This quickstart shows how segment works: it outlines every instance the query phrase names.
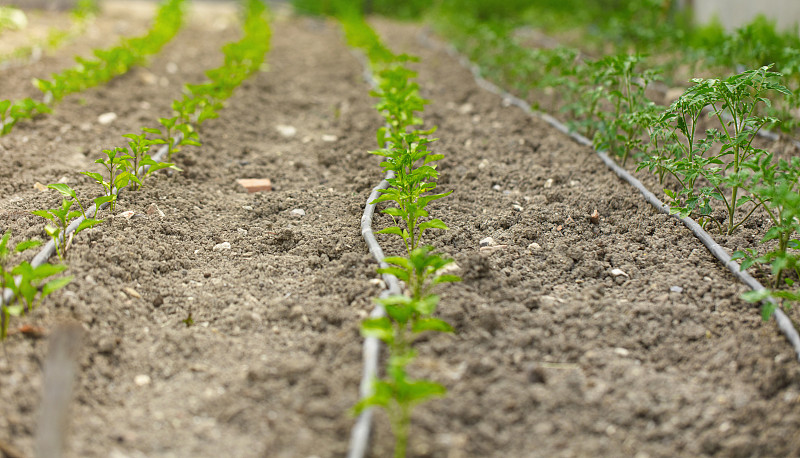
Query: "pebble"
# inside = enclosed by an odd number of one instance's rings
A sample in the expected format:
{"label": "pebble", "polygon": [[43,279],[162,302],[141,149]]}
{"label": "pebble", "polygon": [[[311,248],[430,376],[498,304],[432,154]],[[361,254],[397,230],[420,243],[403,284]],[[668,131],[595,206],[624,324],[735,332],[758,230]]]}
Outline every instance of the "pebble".
{"label": "pebble", "polygon": [[298,208],[291,210],[290,214],[294,217],[300,218],[304,216],[305,216],[306,213],[305,210]]}
{"label": "pebble", "polygon": [[132,217],[134,216],[135,212],[130,210],[115,215],[115,217],[122,217],[128,220]]}
{"label": "pebble", "polygon": [[163,211],[161,211],[155,203],[151,203],[148,207],[146,211],[147,215],[152,215],[157,213],[161,218],[165,217],[165,215]]}
{"label": "pebble", "polygon": [[629,277],[629,275],[622,270],[618,268],[616,268],[611,270],[611,275],[616,276],[614,277],[622,276]]}
{"label": "pebble", "polygon": [[458,108],[458,112],[463,115],[471,114],[473,110],[474,112],[474,106],[470,103],[465,103]]}
{"label": "pebble", "polygon": [[495,245],[495,240],[491,237],[487,237],[481,240],[480,239],[479,246],[482,247],[486,247]]}
{"label": "pebble", "polygon": [[539,250],[542,248],[541,245],[535,242],[534,242],[530,244],[529,244],[527,248],[531,250]]}
{"label": "pebble", "polygon": [[544,188],[551,188],[553,184],[553,179],[551,178],[549,179],[547,179],[544,185]]}
{"label": "pebble", "polygon": [[125,287],[121,289],[124,293],[130,297],[134,298],[141,299],[141,295],[135,290],[129,287]]}
{"label": "pebble", "polygon": [[255,208],[249,205],[245,205],[241,208],[247,211],[253,211],[254,209]]}
{"label": "pebble", "polygon": [[151,382],[151,377],[145,374],[138,374],[140,375],[136,375],[134,379],[134,383],[138,386],[145,386],[150,384]]}
{"label": "pebble", "polygon": [[167,73],[171,74],[175,74],[178,72],[178,68],[177,64],[173,62],[170,62],[166,64],[166,69]]}
{"label": "pebble", "polygon": [[217,244],[213,247],[213,251],[217,251],[230,250],[232,245],[228,242],[223,242],[218,244]]}
{"label": "pebble", "polygon": [[47,186],[39,182],[36,182],[33,187],[38,191],[41,192],[45,192],[48,190]]}
{"label": "pebble", "polygon": [[107,125],[110,124],[118,118],[117,114],[113,112],[109,112],[99,115],[97,119],[99,124],[103,125]]}
{"label": "pebble", "polygon": [[670,289],[671,292],[678,293],[682,293],[683,289],[682,287],[678,286],[671,286]]}
{"label": "pebble", "polygon": [[336,142],[338,139],[338,137],[334,135],[327,134],[323,134],[321,138],[323,142]]}
{"label": "pebble", "polygon": [[522,212],[524,210],[522,206],[518,204],[513,204],[512,207],[515,211]]}
{"label": "pebble", "polygon": [[248,231],[245,229],[241,228],[237,228],[237,233],[242,236],[246,236],[248,235]]}
{"label": "pebble", "polygon": [[630,351],[624,348],[618,347],[614,349],[614,353],[621,356],[628,356],[630,353]]}
{"label": "pebble", "polygon": [[500,191],[502,190],[501,186],[498,184],[494,184],[496,185],[492,186],[492,189],[499,192]]}
{"label": "pebble", "polygon": [[276,125],[276,129],[280,134],[282,136],[288,138],[290,138],[296,135],[297,131],[297,130],[294,126],[288,125]]}

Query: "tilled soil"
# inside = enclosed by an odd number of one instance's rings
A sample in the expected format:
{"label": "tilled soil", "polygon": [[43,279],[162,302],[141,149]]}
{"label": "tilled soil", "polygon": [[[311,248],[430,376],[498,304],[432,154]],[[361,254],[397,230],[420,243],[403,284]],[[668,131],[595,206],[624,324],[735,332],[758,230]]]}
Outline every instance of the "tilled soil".
{"label": "tilled soil", "polygon": [[[220,117],[202,125],[203,147],[186,149],[174,158],[183,171],[150,178],[142,192],[126,194],[104,224],[79,235],[66,259],[76,280],[14,326],[29,324],[51,330],[62,321],[78,321],[86,330],[68,443],[68,456],[344,456],[361,373],[361,340],[357,327],[379,292],[373,262],[360,238],[359,219],[369,191],[382,178],[376,157],[369,155],[380,120],[362,77],[362,65],[345,46],[334,23],[277,14],[268,65],[238,90]],[[757,309],[737,298],[744,289],[676,220],[656,213],[631,188],[617,180],[590,151],[476,86],[470,74],[440,50],[419,46],[417,26],[376,21],[379,31],[396,50],[419,54],[421,93],[432,101],[423,116],[428,126],[438,125],[436,149],[443,153],[440,187],[455,191],[432,208],[452,229],[429,236],[429,242],[456,259],[464,282],[444,288],[440,314],[457,328],[455,336],[431,336],[421,343],[413,375],[434,378],[449,387],[448,396],[416,408],[411,449],[412,456],[792,456],[800,453],[800,365],[772,323],[762,323]],[[26,212],[59,203],[56,193],[35,191],[34,184],[64,180],[87,196],[98,192],[76,171],[88,169],[102,148],[121,145],[120,136],[167,114],[183,83],[201,81],[203,70],[220,64],[219,45],[238,36],[234,27],[203,29],[199,18],[146,69],[158,83],[143,85],[140,69],[103,87],[66,99],[50,117],[26,123],[0,142],[2,163],[13,164],[0,185],[0,231],[10,227],[16,236],[42,238],[41,221]],[[6,343],[7,356],[0,359],[0,398],[4,399],[0,438],[31,456],[47,341],[15,332]],[[385,416],[378,414],[372,456],[389,456],[393,440]],[[274,191],[247,195],[236,178],[272,178]],[[97,125],[95,116],[110,110],[121,116],[111,125]],[[386,253],[397,253],[397,241],[383,237]],[[480,251],[479,240],[492,236],[496,245]],[[597,225],[588,220],[595,208],[602,217]],[[376,228],[386,226],[387,217],[377,216]]]}

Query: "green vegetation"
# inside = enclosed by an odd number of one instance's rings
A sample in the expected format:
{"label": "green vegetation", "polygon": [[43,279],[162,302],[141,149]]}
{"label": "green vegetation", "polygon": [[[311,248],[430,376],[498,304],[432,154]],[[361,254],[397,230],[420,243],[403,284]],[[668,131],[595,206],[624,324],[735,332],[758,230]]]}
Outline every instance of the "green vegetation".
{"label": "green vegetation", "polygon": [[[495,2],[442,0],[429,16],[437,29],[480,67],[484,75],[522,96],[543,101],[549,110],[559,110],[566,115],[568,125],[625,165],[633,157],[639,169],[651,170],[663,185],[672,212],[691,217],[723,234],[732,234],[759,209],[765,211],[774,225],[767,230],[768,253],[758,256],[754,248],[735,255],[744,261],[743,268],[757,263],[770,265],[774,275],[771,290],[746,297],[750,299],[767,295],[789,302],[798,297],[780,288],[791,287],[799,280],[793,253],[797,233],[789,207],[794,189],[788,183],[797,173],[795,161],[776,161],[771,153],[755,146],[758,131],[778,125],[791,132],[799,121],[790,115],[800,104],[800,39],[795,32],[776,32],[774,24],[762,17],[728,35],[717,22],[698,28],[669,1],[606,0],[586,3],[575,0],[530,2],[510,7],[490,8]],[[647,97],[653,82],[662,80],[673,86],[688,70],[723,75],[711,78],[693,78],[685,93],[667,107],[659,106]],[[565,40],[572,47],[554,46],[527,32],[534,26]],[[770,316],[772,305],[766,305],[764,316]]]}
{"label": "green vegetation", "polygon": [[184,0],[166,0],[160,7],[152,27],[148,33],[141,37],[125,39],[117,46],[107,49],[94,51],[94,58],[76,58],[78,64],[74,67],[52,75],[50,79],[34,79],[33,83],[43,94],[43,101],[39,102],[29,98],[12,102],[8,100],[0,101],[0,134],[7,135],[19,120],[32,118],[37,115],[50,112],[52,107],[66,96],[104,83],[115,77],[125,73],[133,66],[144,64],[148,56],[155,54],[176,35],[182,24]]}
{"label": "green vegetation", "polygon": [[345,7],[334,12],[341,22],[348,43],[364,52],[377,78],[378,88],[370,94],[380,99],[376,107],[386,121],[386,126],[378,129],[376,136],[379,149],[371,153],[384,158],[380,164],[387,176],[389,185],[373,203],[391,202],[395,205],[381,211],[390,216],[396,224],[377,232],[401,236],[406,250],[405,256],[388,257],[384,260],[389,266],[376,269],[379,274],[392,274],[406,284],[406,293],[375,300],[387,312],[385,317],[364,320],[361,327],[362,335],[381,339],[389,349],[388,362],[384,376],[373,381],[372,394],[359,401],[353,409],[357,414],[370,407],[382,407],[388,415],[395,438],[394,457],[406,457],[412,408],[431,397],[444,396],[447,388],[433,381],[408,377],[408,367],[417,357],[413,345],[417,336],[424,332],[454,332],[453,328],[446,322],[433,316],[439,303],[439,296],[433,293],[437,285],[461,280],[456,276],[443,274],[453,261],[435,252],[432,246],[422,244],[422,236],[428,229],[448,229],[442,220],[430,217],[427,207],[432,201],[448,196],[450,192],[434,194],[438,174],[435,163],[445,156],[431,152],[429,147],[436,140],[427,137],[436,129],[423,130],[416,128],[423,123],[419,115],[427,101],[420,97],[418,84],[413,81],[417,74],[406,65],[417,60],[410,56],[393,54],[380,40],[356,9]]}
{"label": "green vegetation", "polygon": [[[26,261],[22,261],[15,265],[11,266],[11,259],[20,253],[39,246],[41,242],[29,240],[22,241],[14,245],[10,245],[11,233],[9,229],[0,239],[0,309],[0,342],[6,338],[11,316],[19,316],[39,305],[44,297],[65,286],[71,281],[73,277],[62,277],[54,279],[49,279],[67,269],[64,265],[43,264],[35,268]],[[4,303],[6,288],[12,292],[14,299],[8,303]]]}
{"label": "green vegetation", "polygon": [[[64,184],[52,184],[47,187],[59,192],[64,199],[58,208],[33,211],[35,215],[46,219],[45,232],[52,239],[59,258],[63,261],[71,241],[79,232],[103,222],[94,218],[106,204],[113,213],[119,192],[132,183],[140,190],[145,179],[156,171],[167,168],[180,171],[173,163],[155,161],[149,153],[153,145],[165,145],[168,157],[182,146],[200,144],[196,130],[203,121],[216,117],[224,102],[245,79],[260,69],[269,46],[270,31],[266,6],[260,0],[245,0],[245,17],[243,22],[244,36],[240,41],[224,45],[225,64],[207,72],[208,82],[196,85],[187,85],[182,99],[173,102],[176,117],[158,119],[164,129],[142,128],[142,133],[122,135],[127,141],[127,147],[119,147],[103,150],[104,156],[94,162],[102,166],[103,173],[87,171],[81,173],[98,183],[102,189],[102,195],[94,199],[94,212],[86,209],[73,189]],[[6,267],[9,255],[37,246],[40,242],[22,242],[13,249],[7,248],[10,232],[0,242],[1,287],[10,289],[17,301],[18,305],[2,304],[2,339],[5,335],[10,315],[18,315],[34,306],[34,300],[38,294],[39,300],[67,283],[70,278],[58,279],[45,283],[45,279],[65,270],[66,266],[45,264],[34,268],[25,261],[14,267]],[[66,238],[66,232],[70,224],[77,224],[74,231]],[[0,103],[0,111],[10,109],[10,104]],[[84,217],[80,223],[70,222],[80,216]],[[187,326],[192,324],[191,315],[185,320]],[[148,134],[157,135],[155,139],[147,139]]]}

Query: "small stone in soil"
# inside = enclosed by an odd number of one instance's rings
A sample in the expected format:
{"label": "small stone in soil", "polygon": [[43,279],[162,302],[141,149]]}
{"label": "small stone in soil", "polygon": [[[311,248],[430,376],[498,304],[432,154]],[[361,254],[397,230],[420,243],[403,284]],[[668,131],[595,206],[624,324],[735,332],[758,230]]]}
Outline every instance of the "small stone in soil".
{"label": "small stone in soil", "polygon": [[495,245],[495,240],[491,237],[487,237],[479,241],[479,246],[482,247],[492,246]]}
{"label": "small stone in soil", "polygon": [[111,123],[117,119],[117,114],[113,112],[108,112],[100,115],[99,115],[97,119],[99,124],[103,125],[107,125]]}
{"label": "small stone in soil", "polygon": [[232,245],[228,242],[223,242],[218,244],[217,244],[213,247],[213,251],[217,251],[230,250]]}
{"label": "small stone in soil", "polygon": [[115,215],[115,217],[122,217],[128,220],[133,216],[134,216],[135,212],[130,210]]}
{"label": "small stone in soil", "polygon": [[593,213],[589,216],[591,217],[589,218],[591,223],[596,225],[599,224],[600,220],[600,215],[597,209],[595,209]]}
{"label": "small stone in soil", "polygon": [[492,189],[499,192],[500,191],[502,190],[501,186],[498,184],[494,184],[496,185],[492,186]]}
{"label": "small stone in soil", "polygon": [[134,298],[141,299],[141,295],[135,290],[129,287],[125,287],[121,289],[125,294],[132,298]]}
{"label": "small stone in soil", "polygon": [[539,250],[542,248],[538,243],[534,242],[530,244],[529,244],[527,248],[531,250]]}
{"label": "small stone in soil", "polygon": [[682,287],[678,286],[671,286],[670,289],[671,292],[678,293],[682,293],[683,289]]}
{"label": "small stone in soil", "polygon": [[288,138],[295,136],[297,132],[297,130],[294,126],[288,125],[276,125],[276,129],[280,134],[282,136]]}
{"label": "small stone in soil", "polygon": [[45,192],[49,189],[45,185],[39,182],[36,182],[34,185],[34,189],[38,190],[40,192]]}
{"label": "small stone in soil", "polygon": [[151,383],[151,379],[148,375],[144,374],[138,374],[140,375],[136,375],[134,379],[134,383],[138,386],[145,386],[150,384]]}
{"label": "small stone in soil", "polygon": [[548,178],[550,179],[547,179],[544,185],[544,188],[547,189],[552,187],[553,183],[553,179],[552,178]]}
{"label": "small stone in soil", "polygon": [[338,139],[338,137],[334,135],[327,134],[323,134],[321,138],[323,142],[336,142]]}
{"label": "small stone in soil", "polygon": [[163,297],[159,294],[153,300],[152,305],[157,308],[163,305],[164,299],[163,301]]}
{"label": "small stone in soil", "polygon": [[292,210],[291,209],[290,215],[291,213],[291,216],[298,218],[305,216],[306,212],[302,209],[297,208]]}
{"label": "small stone in soil", "polygon": [[255,208],[249,205],[245,205],[241,207],[247,211],[253,211],[254,209]]}

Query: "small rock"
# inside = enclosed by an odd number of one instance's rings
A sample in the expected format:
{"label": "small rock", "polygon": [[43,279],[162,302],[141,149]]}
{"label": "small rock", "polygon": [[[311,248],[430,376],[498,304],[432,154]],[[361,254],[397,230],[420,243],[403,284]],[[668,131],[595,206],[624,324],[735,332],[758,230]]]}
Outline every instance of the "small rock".
{"label": "small rock", "polygon": [[386,285],[385,283],[382,279],[378,278],[374,278],[370,280],[369,279],[369,284],[377,286],[382,289],[386,289]]}
{"label": "small rock", "polygon": [[253,193],[263,191],[271,191],[272,189],[271,180],[267,178],[260,178],[258,179],[237,179],[237,183],[246,189],[248,193]]}
{"label": "small rock", "polygon": [[470,103],[465,103],[460,106],[459,105],[458,111],[460,114],[465,115],[469,114],[474,110],[474,106]]}
{"label": "small rock", "polygon": [[223,242],[218,244],[217,244],[213,247],[213,251],[217,251],[230,250],[232,245],[228,242]]}
{"label": "small rock", "polygon": [[145,374],[138,374],[140,375],[136,375],[134,379],[134,383],[138,386],[145,386],[150,384],[151,382],[151,377]]}
{"label": "small rock", "polygon": [[535,242],[529,244],[527,248],[531,250],[533,250],[537,251],[541,249],[542,248],[541,245]]}
{"label": "small rock", "polygon": [[109,112],[99,115],[97,119],[99,124],[103,125],[107,125],[115,121],[118,117],[116,113],[112,112]]}
{"label": "small rock", "polygon": [[305,210],[298,208],[291,210],[290,215],[297,218],[301,218],[301,217],[305,216],[306,213]]}
{"label": "small rock", "polygon": [[496,184],[492,186],[492,189],[499,192],[500,191],[502,190],[501,186],[498,184]]}
{"label": "small rock", "polygon": [[678,286],[671,286],[670,289],[671,292],[678,293],[682,293],[683,289],[682,287]]}
{"label": "small rock", "polygon": [[596,225],[599,224],[600,220],[600,215],[597,209],[595,209],[589,218],[591,223]]}
{"label": "small rock", "polygon": [[323,142],[336,142],[338,139],[338,137],[334,135],[327,134],[323,134],[321,138]]}
{"label": "small rock", "polygon": [[145,84],[149,85],[153,85],[157,84],[158,80],[156,76],[152,73],[146,70],[142,70],[141,72],[140,70],[139,76],[140,80]]}
{"label": "small rock", "polygon": [[132,298],[134,298],[141,299],[141,295],[135,290],[129,287],[125,287],[121,289],[125,294]]}
{"label": "small rock", "polygon": [[248,231],[245,229],[241,228],[237,228],[237,233],[242,236],[246,236],[248,235]]}
{"label": "small rock", "polygon": [[544,188],[547,189],[552,187],[553,183],[554,182],[552,178],[548,178],[550,179],[547,179],[544,185]]}
{"label": "small rock", "polygon": [[245,205],[241,207],[247,211],[253,211],[254,209],[255,208],[249,205]]}
{"label": "small rock", "polygon": [[147,214],[150,215],[158,214],[161,218],[165,217],[165,215],[163,211],[161,211],[155,203],[151,203],[148,207],[146,211]]}
{"label": "small rock", "polygon": [[512,207],[515,211],[522,212],[524,209],[521,205],[517,204],[513,204]]}
{"label": "small rock", "polygon": [[115,215],[115,218],[120,218],[118,217],[126,218],[124,219],[129,220],[134,216],[135,212],[130,210]]}
{"label": "small rock", "polygon": [[167,73],[171,74],[175,74],[178,72],[178,68],[177,64],[173,62],[170,62],[166,64],[166,69]]}
{"label": "small rock", "polygon": [[482,247],[486,247],[495,245],[495,240],[491,237],[487,237],[481,240],[480,239],[479,246]]}
{"label": "small rock", "polygon": [[294,137],[297,133],[297,129],[293,126],[289,125],[276,125],[276,129],[279,133],[282,136],[288,138]]}
{"label": "small rock", "polygon": [[615,277],[622,276],[630,278],[629,275],[622,270],[618,268],[616,268],[611,270],[611,275]]}
{"label": "small rock", "polygon": [[621,356],[627,356],[630,354],[629,350],[628,350],[624,348],[618,347],[614,349],[614,353]]}
{"label": "small rock", "polygon": [[48,190],[47,186],[39,182],[36,182],[33,187],[40,192],[45,192]]}
{"label": "small rock", "polygon": [[164,302],[163,298],[159,293],[153,300],[152,305],[156,308],[160,307]]}

